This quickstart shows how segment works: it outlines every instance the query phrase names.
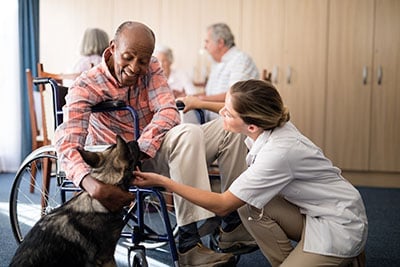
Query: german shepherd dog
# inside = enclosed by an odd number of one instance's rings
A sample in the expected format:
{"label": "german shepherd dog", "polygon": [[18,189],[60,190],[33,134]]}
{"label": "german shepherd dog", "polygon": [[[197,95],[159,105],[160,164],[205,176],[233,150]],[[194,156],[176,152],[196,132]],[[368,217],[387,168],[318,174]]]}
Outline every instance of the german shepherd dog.
{"label": "german shepherd dog", "polygon": [[[82,191],[64,204],[41,218],[32,228],[18,248],[9,266],[21,267],[34,266],[40,267],[81,266],[116,266],[114,255],[119,237],[124,225],[122,215],[122,211],[113,213],[108,211],[100,202],[92,198],[87,192]],[[117,136],[117,142],[102,152],[91,152],[83,150],[78,150],[85,162],[92,167],[91,176],[105,183],[117,185],[125,190],[129,190],[129,185],[134,177],[133,172],[139,162],[140,151],[136,141],[126,143],[121,137]]]}

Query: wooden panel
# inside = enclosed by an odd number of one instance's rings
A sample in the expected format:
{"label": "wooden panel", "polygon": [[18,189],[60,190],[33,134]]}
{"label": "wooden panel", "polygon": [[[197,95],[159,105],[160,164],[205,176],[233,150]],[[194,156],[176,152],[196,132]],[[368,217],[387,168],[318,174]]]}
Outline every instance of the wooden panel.
{"label": "wooden panel", "polygon": [[[372,95],[371,130],[370,169],[380,171],[400,171],[400,63],[400,1],[394,0],[377,0],[376,5],[375,42],[373,80]],[[381,84],[378,84],[378,68],[382,69],[382,79]]]}
{"label": "wooden panel", "polygon": [[161,22],[161,5],[162,1],[160,0],[112,0],[113,8],[114,12],[109,17],[113,24],[115,31],[118,26],[125,21],[131,20],[134,21],[139,21],[145,24],[151,28],[157,36],[160,34]]}
{"label": "wooden panel", "polygon": [[322,148],[324,144],[324,135],[326,67],[327,42],[328,0],[322,0],[317,1],[311,0],[286,0],[285,9],[284,49],[283,62],[280,74],[280,88],[286,104],[291,112],[291,116],[292,120],[301,132]]}
{"label": "wooden panel", "polygon": [[[373,0],[360,0],[354,1],[336,0],[330,2],[330,8],[328,62],[328,70],[326,114],[326,141],[325,152],[341,169],[368,170],[370,115],[371,87],[372,46],[373,40]],[[365,85],[363,81],[363,67],[367,68],[369,75]]]}
{"label": "wooden panel", "polygon": [[192,75],[196,62],[199,51],[203,46],[202,42],[203,40],[202,35],[205,30],[200,23],[200,1],[172,0],[162,1],[162,3],[160,33],[157,37],[157,43],[169,46],[173,50],[174,56],[174,60],[173,67],[186,70],[186,72]]}
{"label": "wooden panel", "polygon": [[[267,69],[270,73],[274,68],[279,70],[282,60],[283,54],[284,22],[285,18],[284,1],[278,0],[249,0],[243,2],[243,19],[242,24],[243,32],[242,47],[245,52],[251,55],[260,71]],[[279,86],[279,83],[274,83]]]}
{"label": "wooden panel", "polygon": [[89,27],[96,27],[101,28],[107,32],[111,38],[114,31],[114,27],[112,23],[112,14],[113,6],[111,0],[61,0],[57,1],[49,0],[41,0],[40,5],[40,57],[39,61],[45,63],[47,70],[56,73],[71,73],[75,64],[80,57],[80,45],[85,29]]}

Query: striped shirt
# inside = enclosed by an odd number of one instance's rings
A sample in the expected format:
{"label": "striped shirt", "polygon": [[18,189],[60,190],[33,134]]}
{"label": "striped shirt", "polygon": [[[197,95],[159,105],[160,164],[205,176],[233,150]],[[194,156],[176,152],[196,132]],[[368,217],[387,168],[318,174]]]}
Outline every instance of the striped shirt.
{"label": "striped shirt", "polygon": [[115,143],[117,133],[127,141],[134,140],[133,118],[128,111],[116,111],[105,113],[91,113],[91,107],[101,102],[109,100],[123,100],[138,111],[140,137],[138,141],[141,151],[153,158],[160,147],[166,132],[181,122],[172,92],[168,85],[159,63],[155,57],[152,58],[147,71],[139,80],[137,86],[121,87],[116,79],[111,74],[106,64],[107,59],[112,55],[108,49],[104,53],[101,63],[78,77],[69,89],[66,99],[66,104],[63,108],[64,122],[56,129],[55,138],[55,145],[61,164],[61,168],[65,171],[68,178],[73,180],[75,184],[79,185],[83,177],[90,172],[89,166],[85,164],[76,149],[89,145],[102,145]]}

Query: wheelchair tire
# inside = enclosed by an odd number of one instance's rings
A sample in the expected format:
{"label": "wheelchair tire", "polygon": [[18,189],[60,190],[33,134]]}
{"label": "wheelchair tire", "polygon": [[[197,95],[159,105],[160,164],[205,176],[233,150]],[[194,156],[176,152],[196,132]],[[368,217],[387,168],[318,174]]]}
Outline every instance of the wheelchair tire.
{"label": "wheelchair tire", "polygon": [[[9,206],[10,220],[12,231],[17,242],[21,243],[24,237],[32,227],[41,217],[60,205],[61,201],[61,194],[56,179],[58,174],[57,158],[54,147],[50,146],[44,146],[34,151],[28,155],[17,172],[11,188]],[[46,175],[48,183],[48,189],[45,189],[43,181]]]}
{"label": "wheelchair tire", "polygon": [[138,249],[140,250],[130,251],[130,252],[128,256],[129,257],[128,261],[129,265],[129,267],[148,267],[148,263],[146,258],[144,250],[142,250]]}

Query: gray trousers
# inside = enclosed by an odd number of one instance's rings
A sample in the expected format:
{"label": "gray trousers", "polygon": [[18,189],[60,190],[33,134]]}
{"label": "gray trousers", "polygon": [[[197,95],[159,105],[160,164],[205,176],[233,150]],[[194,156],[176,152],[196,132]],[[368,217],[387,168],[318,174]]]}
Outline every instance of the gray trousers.
{"label": "gray trousers", "polygon": [[[145,161],[142,167],[143,171],[153,171],[165,175],[178,182],[192,186],[204,190],[211,191],[208,173],[208,166],[213,162],[217,161],[219,167],[221,179],[221,191],[225,191],[236,178],[247,168],[245,160],[247,152],[247,148],[244,143],[245,136],[225,131],[222,126],[222,119],[218,119],[201,125],[186,123],[177,126],[168,131],[162,144],[161,147],[154,158]],[[178,226],[181,226],[215,216],[215,214],[198,206],[197,206],[175,194],[174,195],[174,203]]]}
{"label": "gray trousers", "polygon": [[[305,220],[305,216],[301,214],[298,207],[285,200],[284,198],[277,196],[266,205],[262,211],[252,206],[246,204],[238,210],[241,219],[245,227],[256,241],[260,249],[264,255],[269,261],[273,267],[281,266],[282,267],[298,267],[321,266],[364,266],[365,256],[363,253],[358,257],[354,258],[344,258],[320,255],[303,251],[304,242]],[[294,248],[291,240],[298,242]]]}

